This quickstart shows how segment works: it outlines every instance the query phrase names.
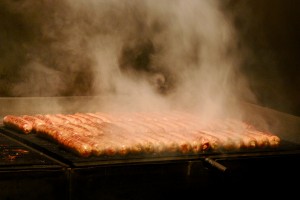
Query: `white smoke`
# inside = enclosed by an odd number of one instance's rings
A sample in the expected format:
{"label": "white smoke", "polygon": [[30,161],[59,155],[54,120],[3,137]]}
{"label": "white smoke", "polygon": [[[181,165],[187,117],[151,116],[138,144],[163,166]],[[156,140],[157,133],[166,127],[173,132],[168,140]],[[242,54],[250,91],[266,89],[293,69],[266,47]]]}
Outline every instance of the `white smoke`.
{"label": "white smoke", "polygon": [[[97,106],[117,109],[142,110],[169,109],[183,109],[196,110],[207,116],[213,116],[226,113],[235,109],[228,109],[228,102],[244,96],[248,98],[253,98],[251,93],[243,76],[237,69],[240,62],[236,44],[238,38],[228,18],[222,11],[219,0],[122,0],[88,0],[84,1],[74,0],[52,1],[46,0],[39,3],[32,1],[13,3],[5,0],[3,4],[13,13],[17,13],[25,17],[24,23],[34,26],[33,36],[24,42],[24,49],[26,53],[24,66],[31,66],[20,70],[25,73],[38,71],[40,77],[57,75],[56,82],[53,86],[39,77],[40,87],[35,85],[35,91],[48,90],[50,94],[68,94],[77,95],[83,92],[93,95],[110,96],[110,101],[99,102]],[[22,86],[24,82],[13,88],[17,91],[26,91]],[[39,66],[43,66],[43,70],[31,69]],[[26,81],[26,85],[34,83]],[[119,105],[116,107],[110,105]]]}

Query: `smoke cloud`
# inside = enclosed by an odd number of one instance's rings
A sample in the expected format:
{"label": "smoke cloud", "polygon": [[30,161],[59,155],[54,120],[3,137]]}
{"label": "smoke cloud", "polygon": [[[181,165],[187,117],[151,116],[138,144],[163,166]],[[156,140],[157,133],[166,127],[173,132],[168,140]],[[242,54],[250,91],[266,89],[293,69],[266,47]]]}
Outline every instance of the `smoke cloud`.
{"label": "smoke cloud", "polygon": [[98,102],[97,106],[106,109],[131,110],[184,109],[197,111],[208,116],[213,116],[227,113],[235,110],[234,103],[237,99],[255,99],[247,85],[247,80],[239,71],[238,67],[241,62],[241,56],[237,44],[238,38],[229,18],[225,15],[218,0],[165,0],[161,1],[141,0],[88,0],[84,1],[72,0],[15,1],[3,0],[0,4],[0,38],[2,43],[0,47],[0,70],[1,82],[0,94],[11,96],[108,96],[109,100]]}

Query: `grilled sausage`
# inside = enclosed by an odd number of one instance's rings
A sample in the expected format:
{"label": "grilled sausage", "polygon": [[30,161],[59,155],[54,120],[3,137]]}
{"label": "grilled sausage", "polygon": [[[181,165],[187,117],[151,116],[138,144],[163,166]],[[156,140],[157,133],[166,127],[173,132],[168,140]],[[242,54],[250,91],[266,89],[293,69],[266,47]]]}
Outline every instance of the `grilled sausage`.
{"label": "grilled sausage", "polygon": [[121,155],[143,153],[152,153],[156,154],[165,153],[197,153],[211,149],[216,150],[235,150],[243,148],[270,147],[276,147],[280,142],[280,138],[271,133],[258,130],[251,126],[241,121],[231,119],[203,121],[198,117],[191,114],[175,112],[161,113],[149,112],[119,113],[103,113],[98,112],[94,113],[57,114],[35,115],[8,115],[4,117],[3,124],[8,127],[27,134],[34,130],[38,135],[49,138],[65,148],[73,151],[79,155],[85,157],[93,155],[99,156],[103,155],[107,155],[111,156],[117,154]]}
{"label": "grilled sausage", "polygon": [[31,132],[33,128],[33,122],[25,119],[20,116],[10,115],[8,115],[3,118],[3,124],[8,127],[18,131],[20,131],[25,134],[27,134]]}

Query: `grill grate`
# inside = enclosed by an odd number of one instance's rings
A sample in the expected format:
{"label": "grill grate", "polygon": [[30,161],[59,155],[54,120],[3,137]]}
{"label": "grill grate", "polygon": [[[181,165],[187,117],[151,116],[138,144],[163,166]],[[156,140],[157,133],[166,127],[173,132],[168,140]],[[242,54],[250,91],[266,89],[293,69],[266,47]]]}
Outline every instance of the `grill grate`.
{"label": "grill grate", "polygon": [[53,160],[47,156],[40,153],[26,145],[20,143],[20,142],[13,140],[15,139],[10,138],[3,134],[0,134],[0,167],[1,169],[10,168],[8,169],[17,168],[61,168],[61,165],[60,165]]}

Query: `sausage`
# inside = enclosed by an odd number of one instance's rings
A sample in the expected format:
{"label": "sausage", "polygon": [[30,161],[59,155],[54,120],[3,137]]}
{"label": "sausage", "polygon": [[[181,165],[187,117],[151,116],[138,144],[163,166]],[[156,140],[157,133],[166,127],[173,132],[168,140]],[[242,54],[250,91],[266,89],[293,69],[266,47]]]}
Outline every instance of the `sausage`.
{"label": "sausage", "polygon": [[95,113],[56,114],[34,115],[8,115],[4,117],[3,122],[5,126],[19,131],[26,134],[35,131],[38,135],[49,138],[65,148],[71,150],[77,154],[84,157],[93,155],[98,156],[104,155],[112,156],[117,154],[121,155],[145,153],[161,154],[162,153],[179,153],[183,154],[204,152],[210,149],[215,150],[237,150],[243,148],[276,147],[280,142],[280,138],[271,133],[259,130],[241,121],[232,119],[203,121],[197,116],[192,114],[175,112],[161,113],[150,112],[106,113],[95,112]]}
{"label": "sausage", "polygon": [[20,131],[23,133],[28,134],[33,130],[33,122],[25,119],[20,116],[12,115],[8,115],[3,118],[3,124],[7,127],[11,128],[15,130]]}
{"label": "sausage", "polygon": [[64,148],[68,150],[70,150],[83,157],[87,157],[91,155],[92,153],[92,149],[94,144],[93,141],[86,137],[84,137],[69,129],[68,129],[61,125],[55,126],[57,125],[48,125],[44,124],[39,126],[38,127],[36,131],[38,135],[44,136],[51,139],[56,142]]}

